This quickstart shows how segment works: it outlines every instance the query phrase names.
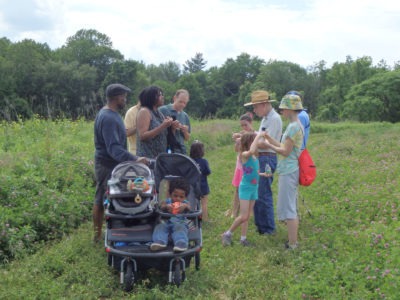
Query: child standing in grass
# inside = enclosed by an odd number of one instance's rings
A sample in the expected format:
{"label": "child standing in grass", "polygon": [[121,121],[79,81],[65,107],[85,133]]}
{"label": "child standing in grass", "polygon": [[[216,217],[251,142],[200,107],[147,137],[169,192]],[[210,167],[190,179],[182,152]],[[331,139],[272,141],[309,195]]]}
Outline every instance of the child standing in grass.
{"label": "child standing in grass", "polygon": [[[243,172],[242,171],[242,166],[239,155],[238,153],[237,157],[235,170],[233,179],[232,180],[232,184],[235,188],[234,195],[232,202],[232,209],[227,211],[225,215],[227,216],[231,215],[232,218],[236,218],[239,214],[239,198],[238,194],[239,186],[242,176]],[[238,152],[240,151],[240,138],[244,132],[254,132],[253,125],[252,127],[253,117],[252,113],[248,112],[240,117],[240,125],[243,130],[237,133],[233,133],[232,138],[235,144],[235,151]]]}
{"label": "child standing in grass", "polygon": [[259,139],[263,137],[260,133],[255,136],[253,132],[245,132],[240,139],[240,151],[239,156],[242,164],[243,174],[239,187],[239,195],[240,211],[239,215],[228,230],[222,234],[222,242],[223,246],[227,246],[231,245],[233,232],[237,227],[241,226],[241,234],[240,243],[244,246],[251,246],[246,237],[248,226],[248,221],[254,206],[255,202],[258,198],[259,165],[257,157],[257,146]]}
{"label": "child standing in grass", "polygon": [[208,161],[204,157],[204,144],[197,140],[192,143],[190,150],[190,156],[198,165],[200,169],[201,173],[201,177],[200,186],[201,194],[202,218],[203,221],[208,221],[209,218],[208,213],[208,194],[210,193],[210,189],[208,183],[207,177],[211,174],[211,172]]}

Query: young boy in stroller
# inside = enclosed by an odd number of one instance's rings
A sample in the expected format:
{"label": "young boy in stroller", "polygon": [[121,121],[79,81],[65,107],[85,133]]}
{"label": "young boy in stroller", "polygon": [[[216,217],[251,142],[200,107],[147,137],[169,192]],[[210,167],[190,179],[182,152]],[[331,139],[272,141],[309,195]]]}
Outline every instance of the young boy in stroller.
{"label": "young boy in stroller", "polygon": [[178,215],[190,211],[190,205],[187,199],[186,199],[190,191],[190,186],[186,180],[182,178],[172,179],[169,183],[169,187],[168,191],[170,197],[160,203],[160,208],[162,211],[177,215],[168,219],[162,219],[160,223],[156,225],[153,234],[153,242],[150,247],[151,251],[164,250],[167,246],[169,237],[171,237],[174,245],[173,250],[175,252],[182,252],[187,250],[188,246],[188,220],[183,216]]}

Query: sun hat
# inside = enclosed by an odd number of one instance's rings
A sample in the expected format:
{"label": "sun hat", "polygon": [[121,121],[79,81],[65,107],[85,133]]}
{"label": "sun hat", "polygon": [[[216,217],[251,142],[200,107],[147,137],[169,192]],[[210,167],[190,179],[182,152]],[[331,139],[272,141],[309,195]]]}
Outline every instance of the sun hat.
{"label": "sun hat", "polygon": [[106,91],[106,96],[109,97],[117,96],[122,95],[126,93],[131,92],[131,89],[123,85],[118,83],[114,83],[107,86]]}
{"label": "sun hat", "polygon": [[268,92],[263,90],[256,90],[258,91],[254,91],[251,95],[251,101],[243,105],[246,106],[262,103],[270,102],[274,102],[277,100],[271,100]]}
{"label": "sun hat", "polygon": [[296,95],[300,97],[303,102],[303,94],[301,92],[293,90],[290,91],[285,94],[288,95]]}
{"label": "sun hat", "polygon": [[301,98],[300,96],[291,94],[286,94],[282,99],[279,106],[279,109],[299,110],[302,110],[303,108]]}

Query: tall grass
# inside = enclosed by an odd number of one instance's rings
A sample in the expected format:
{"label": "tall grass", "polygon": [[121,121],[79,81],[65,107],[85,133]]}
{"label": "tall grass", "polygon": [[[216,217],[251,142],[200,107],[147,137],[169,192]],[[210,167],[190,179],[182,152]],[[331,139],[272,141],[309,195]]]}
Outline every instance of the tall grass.
{"label": "tall grass", "polygon": [[[235,231],[233,247],[222,248],[220,234],[230,226],[232,219],[225,216],[225,211],[230,208],[233,195],[231,181],[235,164],[235,155],[230,139],[231,133],[239,129],[237,122],[226,120],[214,120],[206,122],[193,122],[192,139],[202,140],[206,145],[206,155],[212,170],[209,180],[211,192],[209,199],[210,222],[203,225],[204,248],[201,254],[201,269],[197,272],[191,266],[187,273],[187,280],[178,288],[166,284],[167,275],[154,270],[136,285],[132,293],[126,294],[120,288],[118,274],[108,267],[104,247],[91,244],[91,222],[85,223],[59,241],[47,242],[37,253],[17,260],[2,267],[0,271],[1,282],[0,299],[237,299],[397,299],[400,281],[399,202],[400,156],[399,125],[386,123],[358,124],[347,123],[327,124],[313,122],[309,147],[318,169],[318,177],[311,187],[300,187],[300,248],[295,251],[287,251],[282,247],[287,235],[285,225],[278,224],[278,234],[273,237],[258,236],[251,221],[248,238],[255,246],[251,248],[244,248],[238,243],[239,235]],[[92,123],[79,123],[80,130],[71,135],[64,125],[52,127],[49,137],[60,136],[60,130],[70,147],[76,143],[82,146],[64,153],[64,161],[82,156],[82,161],[90,160],[92,153]],[[3,151],[1,160],[8,170],[18,163],[10,151]],[[19,145],[20,141],[9,140],[9,149],[25,148],[27,158],[31,157],[28,147]],[[45,146],[46,132],[36,134],[40,149],[33,146],[39,152]],[[88,185],[86,199],[90,208],[93,195],[93,187]],[[273,191],[276,200],[278,177],[274,177]],[[86,146],[80,144],[81,139],[86,142]],[[45,176],[44,168],[38,172]],[[71,173],[80,173],[72,168]]]}

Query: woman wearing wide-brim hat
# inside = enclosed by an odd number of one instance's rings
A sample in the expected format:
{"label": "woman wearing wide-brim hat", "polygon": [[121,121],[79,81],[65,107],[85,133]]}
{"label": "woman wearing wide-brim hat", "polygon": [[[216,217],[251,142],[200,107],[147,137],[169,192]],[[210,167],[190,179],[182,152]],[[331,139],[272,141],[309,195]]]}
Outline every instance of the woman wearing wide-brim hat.
{"label": "woman wearing wide-brim hat", "polygon": [[298,118],[298,114],[303,110],[301,99],[298,95],[285,95],[280,102],[279,109],[283,117],[290,121],[284,133],[280,142],[271,137],[266,132],[265,137],[265,144],[271,149],[275,151],[278,155],[278,159],[277,172],[279,176],[278,191],[278,197],[277,210],[278,220],[286,223],[288,230],[288,242],[284,245],[289,249],[294,249],[298,247],[298,242],[297,240],[299,221],[297,213],[297,190],[299,182],[299,171],[298,158],[300,154],[303,138],[303,134],[304,130]]}

